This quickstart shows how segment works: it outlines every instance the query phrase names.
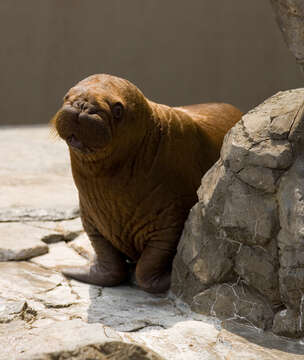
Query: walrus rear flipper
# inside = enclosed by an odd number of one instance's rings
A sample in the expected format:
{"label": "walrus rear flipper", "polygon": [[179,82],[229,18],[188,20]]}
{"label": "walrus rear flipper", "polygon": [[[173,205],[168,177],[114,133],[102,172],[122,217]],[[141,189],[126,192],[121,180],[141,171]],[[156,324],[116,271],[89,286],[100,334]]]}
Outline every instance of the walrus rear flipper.
{"label": "walrus rear flipper", "polygon": [[115,286],[120,284],[128,278],[128,266],[123,255],[116,249],[112,246],[113,245],[100,235],[95,234],[89,236],[96,253],[96,256],[93,263],[89,265],[73,267],[66,267],[61,269],[63,275],[83,282],[101,286]]}
{"label": "walrus rear flipper", "polygon": [[162,293],[168,290],[170,286],[171,272],[171,266],[174,255],[174,253],[166,251],[147,245],[143,251],[138,262],[136,266],[136,279],[138,286],[147,292],[152,293]]}

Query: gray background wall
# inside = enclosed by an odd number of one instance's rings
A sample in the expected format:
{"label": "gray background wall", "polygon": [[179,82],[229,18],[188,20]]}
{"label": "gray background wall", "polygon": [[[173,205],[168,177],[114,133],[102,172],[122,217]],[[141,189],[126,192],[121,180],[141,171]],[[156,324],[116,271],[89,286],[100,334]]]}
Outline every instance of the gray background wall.
{"label": "gray background wall", "polygon": [[294,59],[287,49],[275,22],[268,0],[186,0],[25,0],[0,0],[0,87],[1,111],[0,124],[35,123],[46,123],[56,111],[64,94],[74,83],[91,74],[104,72],[124,77],[133,82],[152,100],[171,105],[179,105],[210,101],[223,101],[233,103],[245,111],[279,90],[303,86],[303,78],[295,63]]}

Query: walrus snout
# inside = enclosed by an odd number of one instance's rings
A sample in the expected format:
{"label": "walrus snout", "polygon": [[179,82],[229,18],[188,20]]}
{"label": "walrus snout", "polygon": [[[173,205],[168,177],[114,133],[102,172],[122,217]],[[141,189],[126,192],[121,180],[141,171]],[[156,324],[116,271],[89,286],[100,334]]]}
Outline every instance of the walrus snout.
{"label": "walrus snout", "polygon": [[65,139],[65,135],[66,125],[69,124],[79,124],[79,115],[80,111],[74,107],[70,105],[63,105],[62,107],[56,115],[56,118],[55,125],[59,135],[63,138]]}
{"label": "walrus snout", "polygon": [[78,102],[76,103],[68,104],[64,104],[58,112],[53,120],[54,124],[59,136],[66,141],[70,148],[85,153],[92,152],[95,150],[104,148],[111,140],[112,136],[111,129],[106,114],[100,115],[97,111],[96,106],[87,102]]}
{"label": "walrus snout", "polygon": [[72,103],[74,104],[72,104],[75,109],[83,113],[94,114],[98,113],[97,112],[97,107],[88,101],[82,100],[77,100]]}

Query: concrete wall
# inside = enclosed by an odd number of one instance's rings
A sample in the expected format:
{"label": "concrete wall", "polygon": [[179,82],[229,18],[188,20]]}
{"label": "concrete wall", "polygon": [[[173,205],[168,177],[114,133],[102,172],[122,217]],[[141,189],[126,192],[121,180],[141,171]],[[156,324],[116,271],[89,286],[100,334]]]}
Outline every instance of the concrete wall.
{"label": "concrete wall", "polygon": [[188,104],[209,101],[220,101],[231,102],[245,111],[279,90],[303,86],[303,80],[292,56],[287,50],[273,16],[268,0],[232,0],[110,0],[0,0],[0,74],[1,124],[34,123],[46,123],[56,111],[64,94],[74,83],[91,74],[104,72],[124,77],[135,83],[151,100],[172,105]]}

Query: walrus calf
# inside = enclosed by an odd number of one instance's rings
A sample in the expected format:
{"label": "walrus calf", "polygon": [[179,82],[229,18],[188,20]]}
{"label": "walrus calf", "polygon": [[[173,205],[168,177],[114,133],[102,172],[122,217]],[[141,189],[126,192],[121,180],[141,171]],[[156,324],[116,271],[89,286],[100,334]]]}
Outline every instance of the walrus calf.
{"label": "walrus calf", "polygon": [[197,200],[196,191],[203,175],[218,159],[224,135],[241,118],[241,112],[229,104],[213,103],[180,107],[170,107],[152,102],[146,98],[138,88],[126,80],[112,76],[103,74],[88,77],[69,90],[62,106],[53,119],[53,123],[60,137],[67,142],[69,148],[73,177],[78,190],[82,222],[96,252],[96,259],[89,267],[64,269],[63,273],[67,276],[89,283],[105,286],[113,286],[122,283],[128,276],[128,259],[136,263],[135,276],[138,284],[143,290],[153,293],[164,292],[169,288],[172,261],[175,254],[180,235],[189,210]]}

